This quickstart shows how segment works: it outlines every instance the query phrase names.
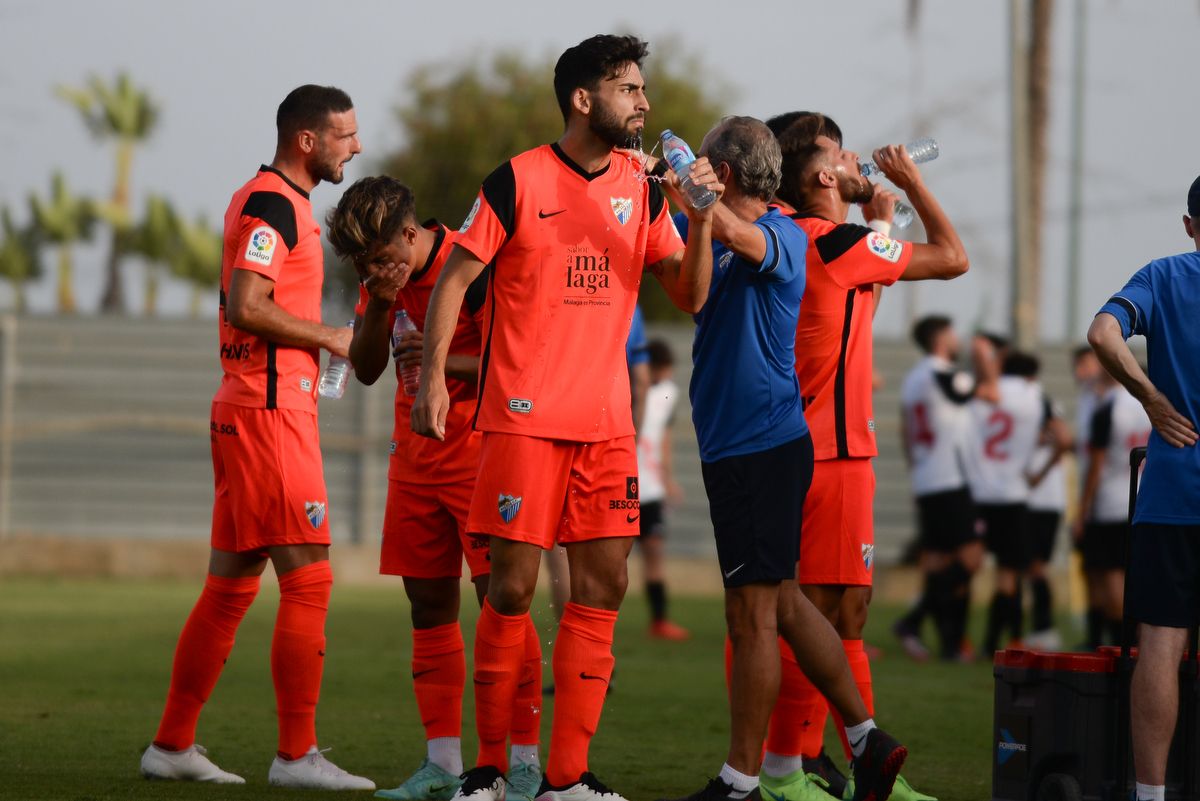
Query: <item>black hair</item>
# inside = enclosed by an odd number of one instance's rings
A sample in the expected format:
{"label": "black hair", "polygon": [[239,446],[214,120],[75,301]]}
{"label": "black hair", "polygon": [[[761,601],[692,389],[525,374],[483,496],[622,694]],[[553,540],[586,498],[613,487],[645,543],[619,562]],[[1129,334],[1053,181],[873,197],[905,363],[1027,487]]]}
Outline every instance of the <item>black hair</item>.
{"label": "black hair", "polygon": [[773,118],[767,123],[769,127],[782,125],[781,119],[791,118],[777,135],[782,155],[782,170],[781,183],[777,193],[779,198],[801,211],[807,204],[808,173],[812,163],[821,152],[821,148],[816,141],[819,136],[826,136],[841,145],[842,139],[841,128],[830,118],[817,112],[793,112]]}
{"label": "black hair", "polygon": [[915,343],[926,353],[932,352],[934,340],[942,331],[952,326],[952,322],[949,317],[942,315],[929,315],[922,318],[915,323],[912,330],[912,337]]}
{"label": "black hair", "polygon": [[1004,359],[1001,371],[1003,375],[1016,376],[1027,378],[1036,378],[1040,370],[1040,360],[1032,354],[1014,350],[1009,353]]}
{"label": "black hair", "polygon": [[571,106],[571,95],[578,87],[593,91],[597,89],[601,81],[619,75],[625,66],[632,63],[640,68],[648,52],[648,44],[632,35],[620,36],[603,34],[591,37],[564,51],[555,65],[554,78],[554,90],[564,121],[568,119]]}
{"label": "black hair", "polygon": [[976,335],[989,341],[997,351],[1003,351],[1008,350],[1010,346],[1010,341],[1004,336],[995,333],[979,330]]}
{"label": "black hair", "polygon": [[1072,361],[1075,365],[1085,357],[1093,353],[1093,350],[1090,345],[1082,344],[1074,347],[1072,351]]}
{"label": "black hair", "polygon": [[652,368],[668,367],[674,365],[674,358],[672,350],[664,340],[658,339],[653,339],[648,342],[646,346],[646,351],[649,358],[649,363]]}
{"label": "black hair", "polygon": [[335,87],[306,84],[291,91],[280,104],[277,111],[276,122],[279,142],[283,143],[304,130],[321,131],[327,126],[329,115],[348,111],[353,108],[353,103],[347,93]]}

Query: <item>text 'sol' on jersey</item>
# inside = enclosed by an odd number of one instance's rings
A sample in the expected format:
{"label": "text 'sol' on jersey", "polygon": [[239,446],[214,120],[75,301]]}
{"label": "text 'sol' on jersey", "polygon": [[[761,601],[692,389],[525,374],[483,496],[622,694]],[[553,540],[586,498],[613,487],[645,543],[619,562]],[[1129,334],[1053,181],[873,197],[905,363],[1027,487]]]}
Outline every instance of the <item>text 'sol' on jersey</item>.
{"label": "text 'sol' on jersey", "polygon": [[644,268],[678,252],[684,245],[669,215],[665,198],[656,184],[640,178],[629,160],[614,153],[607,166],[591,174],[570,160],[557,145],[545,145],[518,155],[487,177],[456,243],[493,268],[486,309],[477,429],[580,442],[600,441],[633,434],[625,345]]}
{"label": "text 'sol' on jersey", "polygon": [[1029,487],[1026,474],[1043,429],[1051,414],[1050,405],[1038,383],[1019,376],[1002,376],[999,380],[999,403],[993,403],[977,398],[968,403],[969,420],[967,434],[966,463],[971,495],[978,504],[1003,504],[1026,503],[1029,495]]}
{"label": "text 'sol' on jersey", "polygon": [[225,216],[220,294],[221,308],[219,323],[220,358],[224,376],[214,400],[235,405],[268,409],[283,408],[317,412],[316,389],[319,366],[319,349],[278,344],[232,326],[225,316],[225,306],[234,270],[245,270],[260,274],[274,283],[272,298],[279,307],[295,317],[318,323],[321,318],[321,294],[324,271],[320,229],[313,216],[308,194],[275,169],[263,165],[257,175],[234,194]]}
{"label": "text 'sol' on jersey", "polygon": [[963,453],[968,417],[966,405],[974,395],[974,380],[968,373],[956,369],[952,363],[938,356],[925,356],[906,376],[901,386],[901,404],[905,422],[911,465],[910,476],[913,494],[918,497],[962,488],[967,485],[963,463]]}
{"label": "text 'sol' on jersey", "polygon": [[[471,425],[475,415],[478,385],[476,380],[467,381],[447,376],[446,383],[451,405],[447,413],[445,440],[440,441],[418,435],[411,429],[411,412],[414,398],[404,392],[399,365],[395,359],[393,363],[397,379],[393,431],[390,447],[389,479],[414,484],[451,484],[474,479],[478,468],[480,438]],[[396,314],[403,308],[419,331],[424,331],[430,297],[454,244],[457,235],[434,220],[428,220],[422,226],[436,233],[436,238],[427,261],[413,272],[406,284],[398,293],[389,315],[388,331],[393,329]],[[469,287],[458,317],[449,350],[450,355],[478,356],[481,350],[484,301],[489,272],[485,270]],[[360,288],[356,315],[364,315],[369,297],[364,288]]]}
{"label": "text 'sol' on jersey", "polygon": [[1117,386],[1098,399],[1086,432],[1090,460],[1098,457],[1102,462],[1100,480],[1088,520],[1099,523],[1118,523],[1126,521],[1128,516],[1128,493],[1131,449],[1147,445],[1151,431],[1151,424],[1143,406],[1123,387]]}
{"label": "text 'sol' on jersey", "polygon": [[911,244],[884,236],[864,226],[793,214],[792,218],[808,234],[807,281],[795,340],[796,368],[804,403],[804,415],[811,429],[816,460],[877,456],[872,400],[874,284],[891,285],[902,275],[911,258]]}

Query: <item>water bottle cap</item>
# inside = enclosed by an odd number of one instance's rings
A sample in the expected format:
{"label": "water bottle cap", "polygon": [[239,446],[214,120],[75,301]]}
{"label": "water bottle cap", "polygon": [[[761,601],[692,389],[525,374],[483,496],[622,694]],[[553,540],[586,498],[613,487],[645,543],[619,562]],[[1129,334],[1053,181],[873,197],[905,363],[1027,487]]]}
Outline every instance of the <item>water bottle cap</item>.
{"label": "water bottle cap", "polygon": [[667,128],[662,131],[659,138],[664,140],[674,136],[674,135],[671,129]]}

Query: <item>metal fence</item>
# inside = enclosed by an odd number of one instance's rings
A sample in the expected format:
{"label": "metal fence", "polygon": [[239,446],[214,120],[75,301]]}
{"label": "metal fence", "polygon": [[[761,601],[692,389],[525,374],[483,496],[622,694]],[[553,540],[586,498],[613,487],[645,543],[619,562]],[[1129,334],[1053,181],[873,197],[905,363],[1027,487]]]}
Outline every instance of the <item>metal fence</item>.
{"label": "metal fence", "polygon": [[[73,537],[207,540],[210,522],[212,485],[208,422],[210,401],[219,381],[216,328],[213,320],[148,320],[117,318],[0,317],[0,536],[11,533]],[[321,402],[320,419],[334,541],[377,543],[384,506],[394,383],[385,378],[371,388],[352,382],[343,400]],[[916,361],[916,353],[905,344],[877,343],[877,362],[886,382],[875,398],[878,436],[877,555],[882,564],[896,559],[912,533],[912,508],[898,442],[898,392],[902,374]],[[686,391],[690,370],[690,328],[650,326],[650,335],[666,338],[675,350],[682,397],[674,428],[674,462],[687,499],[670,517],[668,548],[676,554],[702,555],[714,551]],[[1060,348],[1045,351],[1047,382],[1057,397],[1070,401],[1068,353]]]}

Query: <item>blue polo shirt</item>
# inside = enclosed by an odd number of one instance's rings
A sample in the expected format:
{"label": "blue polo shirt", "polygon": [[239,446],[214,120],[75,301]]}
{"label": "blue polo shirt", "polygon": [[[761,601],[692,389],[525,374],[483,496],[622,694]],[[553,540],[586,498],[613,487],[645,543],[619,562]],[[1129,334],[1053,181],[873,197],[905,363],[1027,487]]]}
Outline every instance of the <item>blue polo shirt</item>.
{"label": "blue polo shirt", "polygon": [[[719,242],[713,241],[713,274],[708,300],[694,319],[697,325],[693,346],[693,372],[689,392],[701,459],[708,464],[727,457],[766,451],[808,434],[795,369],[795,341],[800,303],[805,285],[806,234],[794,222],[774,208],[754,222],[764,233],[767,245],[765,258],[758,264],[742,259]],[[685,213],[674,218],[682,236],[686,239],[688,223]]]}
{"label": "blue polo shirt", "polygon": [[631,370],[634,365],[650,362],[645,331],[644,317],[639,305],[635,305],[629,333],[626,344],[627,365]]}
{"label": "blue polo shirt", "polygon": [[[1148,353],[1148,374],[1151,381],[1183,416],[1200,426],[1200,284],[1200,252],[1189,252],[1152,261],[1132,276],[1129,282],[1100,309],[1100,313],[1108,313],[1118,321],[1125,339],[1138,333],[1145,337]],[[1150,436],[1146,463],[1137,500],[1134,522],[1186,525],[1200,524],[1200,446],[1176,448],[1166,443],[1155,430]]]}

